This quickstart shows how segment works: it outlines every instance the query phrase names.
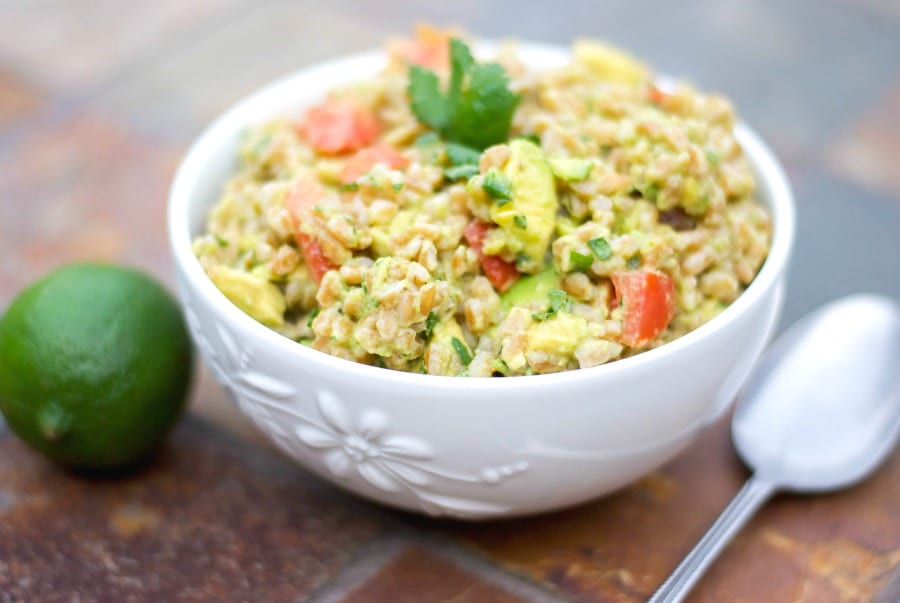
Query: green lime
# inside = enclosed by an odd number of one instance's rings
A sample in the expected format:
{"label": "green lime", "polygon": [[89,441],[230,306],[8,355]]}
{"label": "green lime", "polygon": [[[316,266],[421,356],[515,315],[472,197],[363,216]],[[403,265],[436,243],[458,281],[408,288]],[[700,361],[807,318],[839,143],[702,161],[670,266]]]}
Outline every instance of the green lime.
{"label": "green lime", "polygon": [[84,263],[65,266],[27,288],[13,301],[0,321],[0,409],[12,430],[31,446],[53,460],[67,466],[82,469],[120,468],[138,463],[153,454],[183,410],[192,374],[192,347],[180,309],[165,289],[150,277],[133,269],[99,264]]}

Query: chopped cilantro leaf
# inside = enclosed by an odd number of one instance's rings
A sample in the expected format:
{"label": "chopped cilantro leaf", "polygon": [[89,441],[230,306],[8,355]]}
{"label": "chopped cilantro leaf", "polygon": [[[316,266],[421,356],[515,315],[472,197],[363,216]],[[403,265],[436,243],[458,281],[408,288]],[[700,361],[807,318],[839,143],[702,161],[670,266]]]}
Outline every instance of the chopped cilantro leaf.
{"label": "chopped cilantro leaf", "polygon": [[404,187],[404,183],[402,182],[393,182],[392,185],[393,190],[397,192],[401,191]]}
{"label": "chopped cilantro leaf", "polygon": [[307,320],[307,326],[311,328],[314,320],[318,315],[320,312],[320,308],[314,308],[310,314]]}
{"label": "chopped cilantro leaf", "polygon": [[442,133],[446,139],[480,150],[507,140],[513,114],[520,98],[508,88],[509,79],[502,66],[496,63],[477,64],[465,43],[453,38],[450,42],[451,72],[448,90],[445,94],[440,88],[440,80],[436,74],[419,66],[410,67],[408,89],[413,113],[420,122]]}
{"label": "chopped cilantro leaf", "polygon": [[465,344],[456,337],[451,337],[451,344],[459,357],[460,360],[464,366],[468,366],[472,360],[471,353]]}
{"label": "chopped cilantro leaf", "polygon": [[626,264],[627,269],[636,269],[641,267],[642,259],[639,253],[637,253],[627,259]]}
{"label": "chopped cilantro leaf", "polygon": [[570,263],[574,266],[576,270],[588,270],[591,266],[593,262],[591,256],[579,253],[575,251],[570,251]]}
{"label": "chopped cilantro leaf", "polygon": [[218,245],[223,248],[228,247],[229,244],[227,240],[223,238],[218,235],[214,235],[214,237]]}
{"label": "chopped cilantro leaf", "polygon": [[513,221],[516,227],[523,229],[527,229],[527,219],[525,215],[518,214],[513,217]]}
{"label": "chopped cilantro leaf", "polygon": [[467,179],[479,173],[478,167],[474,165],[458,165],[444,170],[444,176],[448,179],[446,180],[455,181],[461,179]]}
{"label": "chopped cilantro leaf", "polygon": [[613,254],[609,244],[604,238],[598,237],[588,241],[588,245],[596,257],[602,261],[610,259]]}
{"label": "chopped cilantro leaf", "polygon": [[491,198],[508,200],[512,199],[512,184],[511,180],[496,169],[492,168],[487,173],[483,181],[482,188]]}
{"label": "chopped cilantro leaf", "polygon": [[481,155],[479,151],[460,144],[452,143],[448,143],[446,147],[447,158],[451,166],[470,165],[477,165]]}
{"label": "chopped cilantro leaf", "polygon": [[550,289],[548,292],[548,297],[550,301],[550,311],[557,312],[565,307],[569,301],[567,294],[562,289]]}
{"label": "chopped cilantro leaf", "polygon": [[526,134],[521,137],[531,142],[538,146],[540,146],[541,142],[540,138],[537,134],[531,133],[530,134]]}
{"label": "chopped cilantro leaf", "polygon": [[438,322],[438,316],[435,311],[431,311],[428,315],[425,320],[425,327],[424,336],[427,341],[431,338],[434,329]]}
{"label": "chopped cilantro leaf", "polygon": [[571,306],[571,302],[564,290],[556,289],[551,289],[547,292],[550,303],[548,310],[541,312],[532,314],[532,318],[538,321],[542,321],[550,318],[557,314],[560,310],[568,310]]}
{"label": "chopped cilantro leaf", "polygon": [[351,191],[349,192],[357,191],[359,188],[359,184],[356,182],[353,182],[345,184],[340,187],[345,191]]}

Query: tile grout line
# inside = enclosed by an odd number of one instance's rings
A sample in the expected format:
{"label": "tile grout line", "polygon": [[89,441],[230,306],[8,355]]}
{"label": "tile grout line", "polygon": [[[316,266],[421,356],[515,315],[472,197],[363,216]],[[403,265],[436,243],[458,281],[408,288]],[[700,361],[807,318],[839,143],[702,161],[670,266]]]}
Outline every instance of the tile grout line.
{"label": "tile grout line", "polygon": [[455,539],[444,536],[429,534],[416,539],[414,543],[436,556],[468,572],[509,593],[533,603],[567,603],[571,600],[545,588],[526,576],[515,573],[467,548]]}
{"label": "tile grout line", "polygon": [[351,558],[339,569],[337,573],[322,584],[308,598],[301,600],[305,603],[338,603],[345,600],[347,596],[364,584],[395,559],[410,545],[408,535],[402,532],[389,533],[380,535],[360,546]]}
{"label": "tile grout line", "polygon": [[508,593],[533,603],[569,603],[570,599],[551,592],[527,577],[519,575],[487,559],[468,549],[454,539],[427,527],[423,529],[410,528],[387,519],[386,526],[389,532],[363,545],[335,576],[328,580],[307,599],[304,603],[339,603],[357,588],[363,585],[407,549],[417,547],[454,566]]}

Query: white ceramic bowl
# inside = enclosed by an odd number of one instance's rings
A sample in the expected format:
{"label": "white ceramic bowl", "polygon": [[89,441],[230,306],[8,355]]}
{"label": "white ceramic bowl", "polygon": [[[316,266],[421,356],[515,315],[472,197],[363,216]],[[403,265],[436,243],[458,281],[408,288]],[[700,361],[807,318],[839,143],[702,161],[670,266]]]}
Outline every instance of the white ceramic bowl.
{"label": "white ceramic bowl", "polygon": [[[206,216],[235,166],[239,136],[247,126],[277,116],[298,115],[336,85],[374,75],[384,64],[384,54],[370,51],[303,70],[270,85],[241,102],[214,122],[192,146],[176,174],[169,202],[168,226],[180,292],[192,334],[206,361],[240,407],[277,446],[306,467],[343,488],[388,505],[429,514],[475,519],[517,516],[568,506],[608,493],[648,473],[678,453],[729,404],[772,333],[780,311],[794,228],[793,197],[781,167],[763,142],[746,125],[737,126],[737,136],[755,170],[760,198],[774,215],[774,240],[768,259],[749,288],[718,317],[680,339],[642,354],[599,367],[550,375],[489,379],[442,377],[397,372],[349,362],[297,344],[258,323],[229,302],[209,280],[191,251],[191,240],[203,231]],[[567,49],[522,43],[521,57],[537,69],[560,64],[569,58]]]}

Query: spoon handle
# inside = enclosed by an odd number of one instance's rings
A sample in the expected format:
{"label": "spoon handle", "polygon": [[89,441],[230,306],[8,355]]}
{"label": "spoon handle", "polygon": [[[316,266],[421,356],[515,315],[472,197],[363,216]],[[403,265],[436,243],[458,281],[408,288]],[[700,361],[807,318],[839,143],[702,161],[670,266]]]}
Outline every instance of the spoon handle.
{"label": "spoon handle", "polygon": [[774,484],[754,475],[748,480],[706,533],[685,558],[648,601],[648,603],[676,603],[681,602],[722,550],[755,513],[772,495],[777,488]]}

